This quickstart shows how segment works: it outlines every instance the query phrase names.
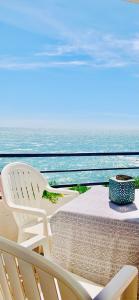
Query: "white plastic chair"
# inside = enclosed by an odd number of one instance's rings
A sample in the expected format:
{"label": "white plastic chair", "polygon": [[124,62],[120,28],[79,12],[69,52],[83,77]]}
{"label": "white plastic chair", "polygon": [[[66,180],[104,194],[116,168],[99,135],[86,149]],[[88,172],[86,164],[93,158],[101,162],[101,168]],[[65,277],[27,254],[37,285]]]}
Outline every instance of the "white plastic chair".
{"label": "white plastic chair", "polygon": [[[137,276],[138,272],[135,266],[124,266],[121,270],[109,283],[105,288],[101,287],[102,290],[96,296],[92,297],[93,284],[82,283],[82,286],[72,275],[72,274],[64,270],[59,266],[50,260],[49,257],[45,258],[13,242],[3,238],[0,238],[0,299],[3,300],[93,300],[116,300],[120,299],[125,300],[137,300]],[[91,287],[91,294],[90,291],[90,285]]]}
{"label": "white plastic chair", "polygon": [[[42,195],[44,190],[55,193],[61,193],[65,195],[70,195],[74,197],[78,195],[78,192],[61,188],[57,189],[50,186],[46,178],[44,178],[40,172],[31,166],[24,163],[15,162],[9,164],[4,167],[1,174],[1,178],[3,190],[3,198],[6,203],[11,210],[14,216],[16,223],[18,227],[18,242],[23,244],[24,246],[33,248],[38,246],[41,244],[50,251],[50,247],[51,233],[49,224],[47,216],[47,206],[46,210],[42,209],[42,201]],[[31,239],[29,240],[26,242],[27,239]]]}

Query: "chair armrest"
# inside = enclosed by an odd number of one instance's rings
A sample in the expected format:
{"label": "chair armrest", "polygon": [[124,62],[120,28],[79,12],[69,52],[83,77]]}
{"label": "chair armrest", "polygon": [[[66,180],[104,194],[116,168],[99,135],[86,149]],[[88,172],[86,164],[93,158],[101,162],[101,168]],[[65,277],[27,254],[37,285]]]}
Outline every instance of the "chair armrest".
{"label": "chair armrest", "polygon": [[43,218],[47,216],[46,212],[44,211],[46,210],[36,208],[28,207],[27,206],[15,205],[13,205],[13,204],[8,207],[14,212],[23,213],[33,215],[35,215],[39,217],[43,217]]}
{"label": "chair armrest", "polygon": [[124,266],[113,278],[94,299],[95,300],[116,300],[120,298],[118,297],[124,296],[121,298],[126,300],[129,299],[136,300],[137,298],[137,285],[138,271],[136,267],[126,265],[128,266]]}
{"label": "chair armrest", "polygon": [[48,185],[47,184],[46,189],[48,192],[56,193],[60,193],[65,195],[69,195],[78,196],[79,195],[78,191],[68,190],[70,189],[58,188],[54,188]]}
{"label": "chair armrest", "polygon": [[43,243],[46,242],[46,236],[42,235],[36,235],[31,238],[24,241],[20,243],[20,245],[27,248],[34,249],[39,246]]}

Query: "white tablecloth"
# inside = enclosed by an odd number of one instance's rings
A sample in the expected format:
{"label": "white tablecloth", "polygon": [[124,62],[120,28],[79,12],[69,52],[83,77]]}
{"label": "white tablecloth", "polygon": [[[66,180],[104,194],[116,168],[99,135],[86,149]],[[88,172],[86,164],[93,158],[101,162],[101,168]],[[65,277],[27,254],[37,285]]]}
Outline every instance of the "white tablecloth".
{"label": "white tablecloth", "polygon": [[60,265],[73,272],[97,283],[104,285],[116,274],[123,265],[128,264],[135,265],[139,268],[139,191],[136,192],[135,203],[124,206],[117,206],[109,201],[108,188],[102,187],[94,187],[84,194],[81,195],[67,204],[60,208],[50,221],[53,235],[53,243],[52,256]]}

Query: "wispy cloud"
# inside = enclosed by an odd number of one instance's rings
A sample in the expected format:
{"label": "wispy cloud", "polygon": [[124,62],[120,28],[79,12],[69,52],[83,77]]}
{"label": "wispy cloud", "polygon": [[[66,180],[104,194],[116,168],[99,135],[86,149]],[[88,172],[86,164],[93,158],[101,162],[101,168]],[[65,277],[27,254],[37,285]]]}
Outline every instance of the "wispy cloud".
{"label": "wispy cloud", "polygon": [[64,24],[57,15],[50,9],[50,2],[46,3],[42,0],[37,4],[35,1],[34,5],[26,0],[22,1],[14,0],[13,1],[7,0],[6,1],[0,0],[0,20],[7,23],[32,31],[51,36],[52,40],[52,43],[46,39],[46,45],[36,52],[32,58],[29,54],[28,60],[27,58],[14,61],[12,59],[6,62],[0,61],[0,69],[17,70],[25,70],[38,69],[50,67],[82,66],[86,66],[94,68],[124,68],[133,65],[139,65],[139,35],[134,36],[129,38],[125,37],[120,37],[108,32],[102,32],[89,28],[83,31],[76,28],[74,30],[66,21],[66,18]]}
{"label": "wispy cloud", "polygon": [[85,61],[78,60],[62,61],[41,62],[37,62],[33,61],[29,62],[22,58],[23,59],[12,57],[1,57],[0,60],[0,69],[3,70],[24,70],[33,70],[42,69],[63,67],[78,66],[82,66],[87,65],[87,62]]}
{"label": "wispy cloud", "polygon": [[60,19],[56,18],[51,11],[48,4],[41,0],[37,3],[33,2],[32,3],[26,0],[22,1],[14,0],[5,0],[7,1],[0,0],[0,20],[4,22],[25,30],[50,36],[56,36],[54,35],[66,37],[68,34],[70,37],[70,31],[66,26],[66,25],[61,22]]}
{"label": "wispy cloud", "polygon": [[78,48],[76,46],[70,45],[66,44],[68,45],[55,46],[57,45],[49,46],[47,46],[47,51],[43,51],[35,53],[35,56],[62,56],[66,54],[70,54],[75,52],[75,50],[76,52]]}
{"label": "wispy cloud", "polygon": [[[51,45],[53,46],[48,45],[44,47],[44,50],[36,53],[35,56],[40,57],[83,57],[87,61],[91,61],[93,65],[97,65],[102,67],[106,66],[113,67],[123,67],[135,64],[139,64],[139,37],[137,36],[130,39],[121,39],[109,34],[102,34],[95,31],[91,31],[85,34],[78,34],[72,41],[72,43],[60,45]],[[74,35],[75,37],[75,32]]]}
{"label": "wispy cloud", "polygon": [[78,36],[78,40],[71,44],[63,44],[59,45],[55,44],[51,45],[50,44],[44,47],[44,51],[37,52],[33,55],[28,55],[28,57],[0,57],[0,69],[11,70],[34,70],[47,68],[62,67],[66,67],[73,66],[75,67],[84,66],[92,68],[124,68],[128,66],[139,65],[139,38],[137,37],[130,39],[119,39],[107,34],[102,36],[99,34],[94,33],[94,34],[89,35],[88,33],[89,37]]}
{"label": "wispy cloud", "polygon": [[79,67],[84,67],[95,68],[99,69],[99,68],[103,69],[116,68],[121,68],[126,66],[126,63],[122,61],[113,61],[97,62],[90,60],[82,59],[70,59],[65,61],[61,59],[62,60],[35,61],[32,57],[28,58],[12,57],[5,57],[7,58],[0,57],[0,70],[13,70],[18,71],[22,70],[24,71],[31,70],[35,70],[52,68],[56,68]]}

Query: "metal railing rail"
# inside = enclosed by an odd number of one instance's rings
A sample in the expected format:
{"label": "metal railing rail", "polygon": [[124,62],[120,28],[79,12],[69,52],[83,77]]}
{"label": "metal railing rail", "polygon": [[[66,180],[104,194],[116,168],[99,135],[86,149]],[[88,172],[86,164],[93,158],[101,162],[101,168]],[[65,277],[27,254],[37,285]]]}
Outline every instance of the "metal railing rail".
{"label": "metal railing rail", "polygon": [[139,151],[134,151],[130,152],[126,151],[127,152],[120,151],[122,152],[78,152],[60,153],[54,152],[56,153],[0,153],[0,158],[4,158],[21,157],[62,157],[73,156],[71,157],[80,156],[122,156],[120,155],[127,156],[132,155],[134,156],[139,155]]}
{"label": "metal railing rail", "polygon": [[[0,158],[28,158],[35,157],[33,158],[44,157],[70,157],[91,157],[120,156],[139,156],[139,151],[128,151],[124,152],[123,151],[119,152],[88,152],[60,153],[0,153]],[[124,170],[138,170],[139,166],[122,167],[118,166],[120,167],[106,168],[91,168],[77,169],[73,169],[53,170],[42,170],[41,173],[54,173],[83,172],[91,172],[100,171],[98,172],[105,171]],[[74,186],[78,184],[83,185],[97,185],[108,184],[108,182],[102,182],[98,181],[100,182],[86,182],[82,183],[68,184],[55,185],[53,186],[62,187],[67,187]]]}

